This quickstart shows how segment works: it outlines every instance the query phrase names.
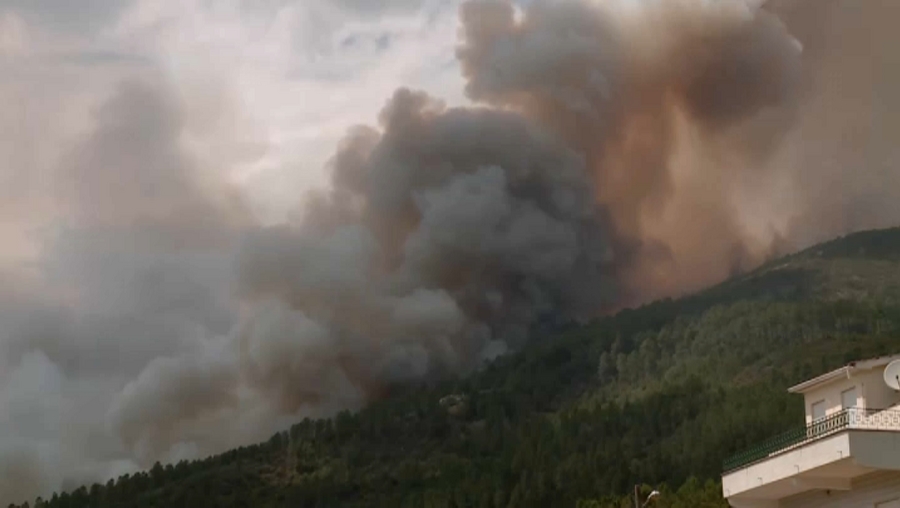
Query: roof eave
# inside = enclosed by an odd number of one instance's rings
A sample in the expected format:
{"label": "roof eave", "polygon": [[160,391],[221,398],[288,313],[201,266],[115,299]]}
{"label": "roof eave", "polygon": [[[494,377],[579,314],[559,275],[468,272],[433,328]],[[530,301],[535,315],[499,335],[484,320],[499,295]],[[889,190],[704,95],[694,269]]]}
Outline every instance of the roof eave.
{"label": "roof eave", "polygon": [[788,393],[804,393],[809,391],[814,388],[845,376],[849,378],[855,371],[866,371],[885,366],[895,360],[900,360],[900,354],[895,355],[886,355],[852,362],[840,368],[793,386],[788,389]]}
{"label": "roof eave", "polygon": [[849,377],[851,371],[856,369],[851,366],[845,366],[840,368],[793,386],[788,389],[788,393],[804,393],[818,386],[842,377]]}

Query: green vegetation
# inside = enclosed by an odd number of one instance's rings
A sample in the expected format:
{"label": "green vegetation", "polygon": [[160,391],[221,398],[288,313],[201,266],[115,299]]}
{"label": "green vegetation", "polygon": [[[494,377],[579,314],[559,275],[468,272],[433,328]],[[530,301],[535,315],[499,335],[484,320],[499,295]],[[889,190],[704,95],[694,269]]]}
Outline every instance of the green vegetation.
{"label": "green vegetation", "polygon": [[723,458],[802,421],[802,405],[784,390],[791,384],[853,360],[896,351],[900,325],[900,229],[854,234],[770,263],[753,272],[687,298],[661,301],[535,340],[520,353],[501,358],[470,376],[406,390],[355,414],[344,412],[329,420],[305,420],[262,444],[235,450],[205,460],[162,467],[31,503],[52,508],[110,507],[549,507],[607,508],[631,506],[629,495],[634,482],[663,491],[654,505],[661,508],[725,508],[718,483]]}

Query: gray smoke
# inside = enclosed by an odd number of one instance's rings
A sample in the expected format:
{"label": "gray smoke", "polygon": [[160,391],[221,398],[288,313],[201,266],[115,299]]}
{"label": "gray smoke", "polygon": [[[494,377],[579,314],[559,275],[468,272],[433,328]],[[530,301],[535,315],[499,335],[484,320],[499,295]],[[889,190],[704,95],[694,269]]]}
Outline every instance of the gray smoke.
{"label": "gray smoke", "polygon": [[[0,499],[8,502],[114,476],[163,458],[178,459],[176,447],[231,444],[218,437],[193,440],[179,429],[215,404],[232,401],[228,383],[236,376],[218,366],[229,359],[224,355],[213,358],[215,337],[227,337],[239,305],[233,300],[234,255],[241,231],[251,222],[243,208],[221,184],[206,178],[183,146],[182,108],[163,83],[152,80],[125,82],[102,107],[94,111],[94,130],[73,147],[45,179],[53,183],[45,187],[62,218],[47,226],[33,228],[44,246],[39,261],[0,277],[0,435],[0,470],[13,472],[0,479]],[[22,209],[42,214],[41,207],[23,198]],[[26,211],[19,220],[33,220]]]}
{"label": "gray smoke", "polygon": [[[340,393],[347,384],[368,395],[380,393],[391,383],[459,371],[524,340],[528,328],[539,319],[570,319],[591,317],[612,297],[615,281],[605,273],[610,249],[603,235],[603,217],[582,158],[518,115],[491,110],[447,109],[423,93],[399,90],[381,114],[381,131],[355,130],[332,161],[332,191],[311,202],[302,223],[260,231],[248,237],[241,254],[241,290],[245,301],[276,301],[297,313],[287,318],[282,311],[268,310],[279,324],[251,323],[240,337],[248,358],[271,357],[275,362],[254,361],[250,378],[275,389],[289,409]],[[272,347],[308,352],[286,357],[267,350]],[[285,325],[286,318],[297,325],[289,334],[268,329]],[[294,337],[295,344],[286,347],[275,333]]]}

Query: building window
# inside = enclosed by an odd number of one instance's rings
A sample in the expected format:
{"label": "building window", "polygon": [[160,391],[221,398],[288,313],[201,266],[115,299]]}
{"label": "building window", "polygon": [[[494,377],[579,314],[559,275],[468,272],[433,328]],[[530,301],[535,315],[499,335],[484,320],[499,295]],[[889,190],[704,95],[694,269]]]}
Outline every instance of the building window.
{"label": "building window", "polygon": [[842,405],[842,409],[852,408],[857,406],[857,397],[856,388],[854,387],[849,389],[842,392],[841,397]]}
{"label": "building window", "polygon": [[826,415],[825,401],[823,400],[812,404],[812,421],[817,422],[824,419]]}

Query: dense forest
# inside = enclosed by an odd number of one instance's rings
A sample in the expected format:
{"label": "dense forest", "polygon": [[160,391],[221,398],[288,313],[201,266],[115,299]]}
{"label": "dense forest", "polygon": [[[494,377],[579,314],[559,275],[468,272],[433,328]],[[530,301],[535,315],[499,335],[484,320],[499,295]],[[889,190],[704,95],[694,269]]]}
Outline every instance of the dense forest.
{"label": "dense forest", "polygon": [[900,228],[854,234],[769,263],[756,270],[689,297],[658,302],[589,323],[542,334],[521,351],[496,360],[468,376],[401,390],[357,413],[343,412],[330,419],[301,421],[263,443],[193,462],[154,466],[151,470],[21,504],[30,508],[139,507],[549,507],[607,508],[628,507],[633,484],[662,491],[653,506],[677,508],[725,507],[718,482],[723,458],[757,441],[802,422],[802,404],[784,390],[787,386],[852,360],[900,351]]}

